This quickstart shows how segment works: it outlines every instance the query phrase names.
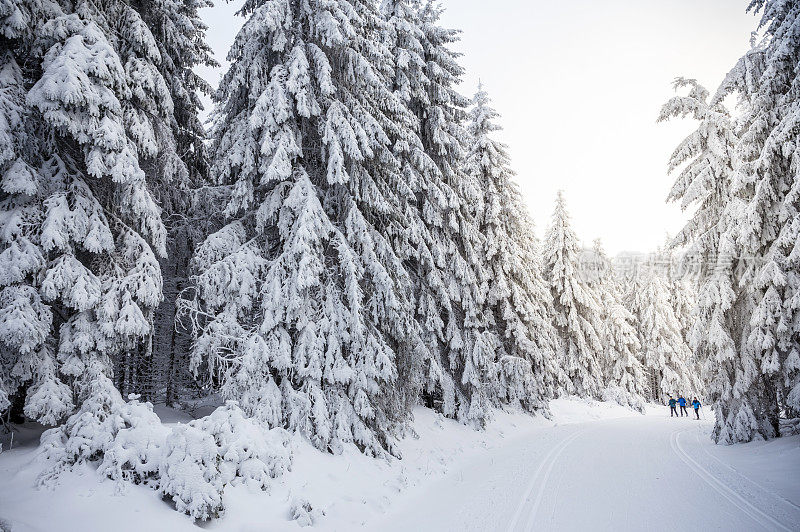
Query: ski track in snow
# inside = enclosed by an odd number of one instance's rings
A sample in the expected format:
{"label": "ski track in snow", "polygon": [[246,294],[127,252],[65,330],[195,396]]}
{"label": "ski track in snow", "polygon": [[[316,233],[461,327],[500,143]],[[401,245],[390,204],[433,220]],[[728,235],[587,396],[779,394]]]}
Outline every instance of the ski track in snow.
{"label": "ski track in snow", "polygon": [[[561,425],[540,431],[487,451],[486,455],[462,464],[443,478],[389,508],[384,518],[369,524],[366,530],[397,531],[419,530],[442,531],[519,531],[652,530],[722,530],[727,531],[800,530],[800,506],[766,487],[772,484],[770,476],[751,478],[736,470],[739,458],[747,460],[760,447],[717,447],[709,440],[710,422],[650,415]],[[796,457],[779,471],[789,483],[800,471]]]}
{"label": "ski track in snow", "polygon": [[[792,532],[792,528],[788,527],[773,517],[767,514],[755,506],[737,492],[735,488],[720,476],[716,475],[698,462],[682,447],[680,440],[680,436],[692,429],[685,429],[671,433],[671,446],[673,450],[702,480],[726,499],[767,530],[779,529]],[[751,481],[755,486],[759,485]],[[765,493],[769,492],[761,488]],[[752,497],[753,493],[747,493]],[[769,494],[774,498],[774,494]]]}
{"label": "ski track in snow", "polygon": [[[559,443],[553,446],[545,458],[540,462],[538,467],[531,479],[529,486],[520,502],[508,528],[508,532],[513,532],[517,530],[518,525],[520,518],[525,510],[528,510],[528,517],[525,529],[529,529],[534,519],[542,498],[544,488],[552,472],[554,464],[567,446],[581,435],[585,431],[580,431],[562,439]],[[539,488],[535,499],[531,502],[531,495],[538,484]],[[547,469],[544,475],[540,480],[540,475],[546,466]]]}
{"label": "ski track in snow", "polygon": [[[743,480],[749,483],[753,486],[796,510],[800,510],[800,506],[780,495],[774,491],[753,480],[753,479],[741,473],[734,467],[724,462],[710,452],[704,447],[702,447],[704,454],[713,460],[718,464],[733,473],[741,480]],[[700,444],[700,432],[695,430],[695,437],[698,444]]]}

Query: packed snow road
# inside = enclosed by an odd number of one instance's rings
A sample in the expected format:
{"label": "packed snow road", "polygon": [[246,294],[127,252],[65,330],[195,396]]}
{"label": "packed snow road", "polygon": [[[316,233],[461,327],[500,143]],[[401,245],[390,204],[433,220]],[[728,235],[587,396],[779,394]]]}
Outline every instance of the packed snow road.
{"label": "packed snow road", "polygon": [[[797,437],[730,447],[716,446],[708,438],[711,422],[654,415],[558,426],[491,450],[449,473],[423,491],[415,491],[397,503],[376,530],[522,531],[563,530],[800,530],[800,484],[797,466]],[[780,453],[785,453],[790,459],[782,463]]]}

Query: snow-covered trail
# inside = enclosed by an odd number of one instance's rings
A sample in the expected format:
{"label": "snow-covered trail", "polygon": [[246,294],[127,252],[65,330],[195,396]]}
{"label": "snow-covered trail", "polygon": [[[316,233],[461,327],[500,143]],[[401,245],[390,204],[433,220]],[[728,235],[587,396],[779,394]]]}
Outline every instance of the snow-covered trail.
{"label": "snow-covered trail", "polygon": [[375,530],[495,530],[512,532],[537,530],[800,530],[800,488],[796,488],[797,464],[793,462],[769,469],[758,463],[759,455],[771,455],[771,464],[775,462],[775,449],[760,453],[763,446],[797,445],[797,441],[760,442],[746,446],[723,447],[713,445],[708,436],[711,422],[647,416],[561,425],[493,449],[455,469],[423,491],[415,491],[394,505],[381,523],[375,523]]}
{"label": "snow-covered trail", "polygon": [[[564,398],[551,402],[554,422],[516,412],[497,412],[487,431],[477,431],[421,407],[415,411],[414,434],[399,442],[404,460],[375,460],[351,448],[339,456],[319,452],[298,435],[293,439],[295,456],[292,472],[276,480],[268,493],[239,484],[225,491],[226,513],[221,519],[203,525],[203,529],[236,532],[303,530],[288,511],[296,496],[307,500],[320,512],[312,529],[320,532],[381,531],[444,531],[615,530],[703,530],[800,530],[800,435],[732,446],[715,446],[708,436],[712,422],[664,416],[665,407],[651,406],[644,417],[614,404]],[[137,532],[144,530],[196,531],[202,529],[174,510],[152,488],[104,481],[90,464],[63,476],[57,490],[35,489],[35,480],[42,467],[36,447],[39,431],[20,432],[19,447],[0,455],[0,530],[26,531]]]}

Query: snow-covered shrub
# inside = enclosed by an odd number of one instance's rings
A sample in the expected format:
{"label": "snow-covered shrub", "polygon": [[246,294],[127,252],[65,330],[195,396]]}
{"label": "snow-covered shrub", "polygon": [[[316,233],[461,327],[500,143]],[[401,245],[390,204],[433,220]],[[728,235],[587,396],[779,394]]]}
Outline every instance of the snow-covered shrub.
{"label": "snow-covered shrub", "polygon": [[215,439],[220,457],[220,469],[224,483],[236,483],[241,479],[251,485],[255,485],[262,489],[267,489],[269,480],[278,476],[291,467],[291,454],[288,447],[290,435],[284,430],[279,428],[268,430],[263,426],[246,417],[235,401],[228,401],[225,405],[217,409],[207,417],[196,420],[192,424]]}
{"label": "snow-covered shrub", "polygon": [[137,396],[131,395],[131,401],[124,406],[121,413],[127,427],[118,431],[114,439],[106,449],[98,471],[112,479],[120,481],[129,481],[135,484],[157,482],[164,444],[169,430],[160,421],[157,415],[153,412],[151,403],[140,403]]}
{"label": "snow-covered shrub", "polygon": [[219,457],[214,437],[190,424],[176,427],[167,438],[159,472],[161,478],[160,489],[161,493],[170,497],[174,501],[177,510],[185,513],[196,519],[205,520],[219,516],[223,510],[222,493],[224,486],[219,469]]}
{"label": "snow-covered shrub", "polygon": [[645,404],[641,396],[630,392],[618,386],[608,386],[602,390],[602,401],[615,402],[620,405],[637,411],[644,414],[645,408]]}
{"label": "snow-covered shrub", "polygon": [[235,485],[240,482],[264,490],[268,489],[270,479],[277,477],[291,467],[288,432],[278,428],[269,430],[250,419],[246,418],[236,402],[230,401],[209,415],[174,429],[167,439],[160,470],[162,494],[172,497],[178,510],[186,513],[197,519],[205,520],[220,516],[223,510],[222,491],[227,484]]}
{"label": "snow-covered shrub", "polygon": [[220,516],[224,508],[222,494],[226,485],[244,482],[249,486],[264,490],[268,489],[269,481],[291,468],[291,456],[288,433],[282,429],[270,430],[245,416],[236,402],[230,401],[207,416],[169,430],[153,411],[151,403],[140,403],[135,395],[127,403],[104,375],[100,374],[92,382],[89,392],[80,410],[61,427],[47,431],[42,437],[43,456],[55,463],[39,477],[39,485],[51,485],[61,473],[76,464],[88,461],[99,461],[98,472],[116,481],[148,484],[173,500],[178,510],[202,521]]}
{"label": "snow-covered shrub", "polygon": [[124,401],[118,391],[107,377],[101,373],[90,384],[90,391],[87,398],[76,413],[71,416],[64,425],[47,431],[43,435],[41,441],[47,458],[68,466],[82,461],[102,458],[104,451],[109,447],[118,431],[127,427],[121,413]]}
{"label": "snow-covered shrub", "polygon": [[150,403],[140,403],[134,395],[131,402],[126,402],[106,376],[100,373],[90,382],[87,397],[78,412],[72,415],[63,426],[46,431],[43,435],[41,441],[45,457],[55,463],[43,473],[38,482],[46,484],[54,480],[63,471],[78,463],[88,461],[101,460],[99,471],[110,478],[117,480],[128,480],[137,483],[153,479],[158,468],[160,449],[164,440],[165,430]]}
{"label": "snow-covered shrub", "polygon": [[789,419],[781,419],[780,424],[780,432],[781,436],[788,436],[800,434],[800,418],[793,418]]}
{"label": "snow-covered shrub", "polygon": [[291,519],[296,522],[301,527],[306,527],[313,526],[314,524],[320,517],[325,515],[325,512],[321,510],[313,508],[309,501],[301,497],[297,497],[292,500],[290,511]]}

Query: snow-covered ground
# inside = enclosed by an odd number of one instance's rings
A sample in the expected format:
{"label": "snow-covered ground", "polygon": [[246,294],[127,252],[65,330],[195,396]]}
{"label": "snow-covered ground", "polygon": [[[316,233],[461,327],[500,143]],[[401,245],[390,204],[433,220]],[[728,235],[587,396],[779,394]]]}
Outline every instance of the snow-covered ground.
{"label": "snow-covered ground", "polygon": [[[339,457],[321,454],[299,438],[295,440],[293,470],[277,481],[268,495],[242,485],[226,489],[226,515],[203,528],[234,531],[299,530],[299,524],[290,518],[290,507],[299,500],[310,503],[317,530],[573,530],[800,530],[800,436],[728,447],[714,446],[708,438],[711,422],[668,418],[664,409],[651,408],[645,417],[612,404],[563,399],[552,402],[553,421],[499,411],[488,430],[479,433],[420,408],[415,413],[414,432],[400,443],[404,460],[374,460],[353,451]],[[0,454],[0,530],[27,531],[84,531],[197,530],[192,521],[176,512],[151,489],[103,481],[88,467],[63,477],[57,491],[39,491],[33,487],[39,468],[33,435],[22,433],[22,446]],[[164,422],[177,423],[187,420],[177,413],[161,410]]]}
{"label": "snow-covered ground", "polygon": [[708,437],[710,422],[665,418],[662,411],[648,416],[559,426],[541,432],[534,438],[519,438],[481,458],[469,460],[422,490],[407,493],[373,529],[378,530],[525,530],[800,530],[800,439],[795,437],[730,447],[715,446]]}

